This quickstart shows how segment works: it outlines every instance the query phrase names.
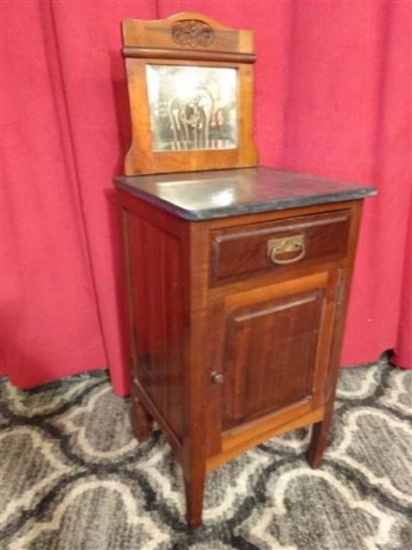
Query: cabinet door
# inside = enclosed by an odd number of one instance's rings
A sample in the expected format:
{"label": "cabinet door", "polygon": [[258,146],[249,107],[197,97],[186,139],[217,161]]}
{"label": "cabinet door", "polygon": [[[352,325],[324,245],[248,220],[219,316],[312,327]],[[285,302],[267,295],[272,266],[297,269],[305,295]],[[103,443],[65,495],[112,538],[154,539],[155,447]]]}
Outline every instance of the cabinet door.
{"label": "cabinet door", "polygon": [[333,273],[325,272],[294,280],[232,294],[223,299],[220,326],[221,334],[219,359],[220,365],[219,371],[224,375],[220,403],[221,429],[225,431],[274,412],[311,402],[314,408],[321,404],[324,384],[328,363],[334,316],[334,299],[337,276]]}

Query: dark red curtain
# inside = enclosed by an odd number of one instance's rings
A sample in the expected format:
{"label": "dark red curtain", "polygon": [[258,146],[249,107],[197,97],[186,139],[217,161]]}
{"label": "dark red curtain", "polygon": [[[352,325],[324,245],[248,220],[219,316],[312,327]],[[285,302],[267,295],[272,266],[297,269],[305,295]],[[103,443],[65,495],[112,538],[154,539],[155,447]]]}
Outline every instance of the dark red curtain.
{"label": "dark red curtain", "polygon": [[255,129],[261,164],[306,171],[347,180],[376,184],[380,195],[366,202],[342,361],[342,366],[375,361],[384,350],[394,349],[401,366],[412,368],[411,333],[411,232],[408,217],[411,202],[410,127],[411,64],[411,3],[402,1],[292,0],[157,0],[2,0],[2,122],[3,144],[2,173],[2,284],[1,288],[2,344],[1,373],[9,376],[14,384],[25,387],[88,370],[109,366],[116,393],[127,393],[127,362],[123,339],[124,304],[119,226],[113,197],[112,178],[121,168],[129,137],[129,115],[119,27],[122,18],[161,18],[180,11],[199,11],[229,26],[254,29],[258,61],[255,67]]}

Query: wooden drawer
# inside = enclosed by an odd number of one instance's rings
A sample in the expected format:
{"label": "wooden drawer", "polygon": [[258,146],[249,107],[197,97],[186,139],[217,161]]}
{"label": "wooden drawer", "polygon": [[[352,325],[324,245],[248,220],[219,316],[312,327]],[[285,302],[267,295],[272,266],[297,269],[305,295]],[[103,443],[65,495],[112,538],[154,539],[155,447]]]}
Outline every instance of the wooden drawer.
{"label": "wooden drawer", "polygon": [[237,278],[241,279],[253,275],[270,271],[276,271],[288,269],[292,266],[304,266],[308,267],[313,264],[341,259],[345,256],[348,242],[350,223],[350,210],[346,209],[317,215],[309,215],[271,222],[235,227],[212,231],[210,251],[211,257],[211,272],[210,283],[224,282]]}

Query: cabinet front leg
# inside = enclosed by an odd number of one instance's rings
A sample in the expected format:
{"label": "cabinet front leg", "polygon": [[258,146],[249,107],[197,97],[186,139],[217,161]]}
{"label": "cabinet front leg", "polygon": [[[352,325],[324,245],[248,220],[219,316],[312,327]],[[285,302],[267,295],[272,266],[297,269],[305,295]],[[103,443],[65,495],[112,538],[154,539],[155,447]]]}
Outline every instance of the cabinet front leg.
{"label": "cabinet front leg", "polygon": [[142,405],[137,397],[133,394],[132,399],[131,411],[130,413],[133,433],[136,438],[139,442],[143,442],[149,438],[152,428],[153,420],[151,417]]}
{"label": "cabinet front leg", "polygon": [[192,469],[192,471],[184,472],[185,493],[186,499],[186,512],[188,525],[192,529],[196,529],[201,525],[202,521],[203,502],[205,481],[205,468],[200,467]]}

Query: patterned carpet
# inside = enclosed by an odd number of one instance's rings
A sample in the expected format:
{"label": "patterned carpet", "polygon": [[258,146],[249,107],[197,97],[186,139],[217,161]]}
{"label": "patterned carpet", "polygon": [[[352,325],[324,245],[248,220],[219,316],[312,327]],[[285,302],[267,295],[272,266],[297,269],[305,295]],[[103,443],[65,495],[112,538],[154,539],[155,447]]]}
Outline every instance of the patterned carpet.
{"label": "patterned carpet", "polygon": [[149,441],[140,445],[132,438],[129,425],[127,400],[114,397],[106,377],[77,377],[25,392],[16,390],[5,380],[0,381],[1,403],[0,430],[0,549],[5,550],[181,550],[185,549],[208,550],[241,549],[276,550],[408,550],[412,549],[411,518],[412,473],[411,449],[412,437],[411,420],[412,373],[377,364],[373,366],[348,369],[341,372],[336,410],[328,449],[321,470],[311,470],[302,457],[309,438],[306,429],[267,442],[208,476],[205,501],[204,526],[191,535],[186,528],[181,472],[161,434],[156,431]]}

